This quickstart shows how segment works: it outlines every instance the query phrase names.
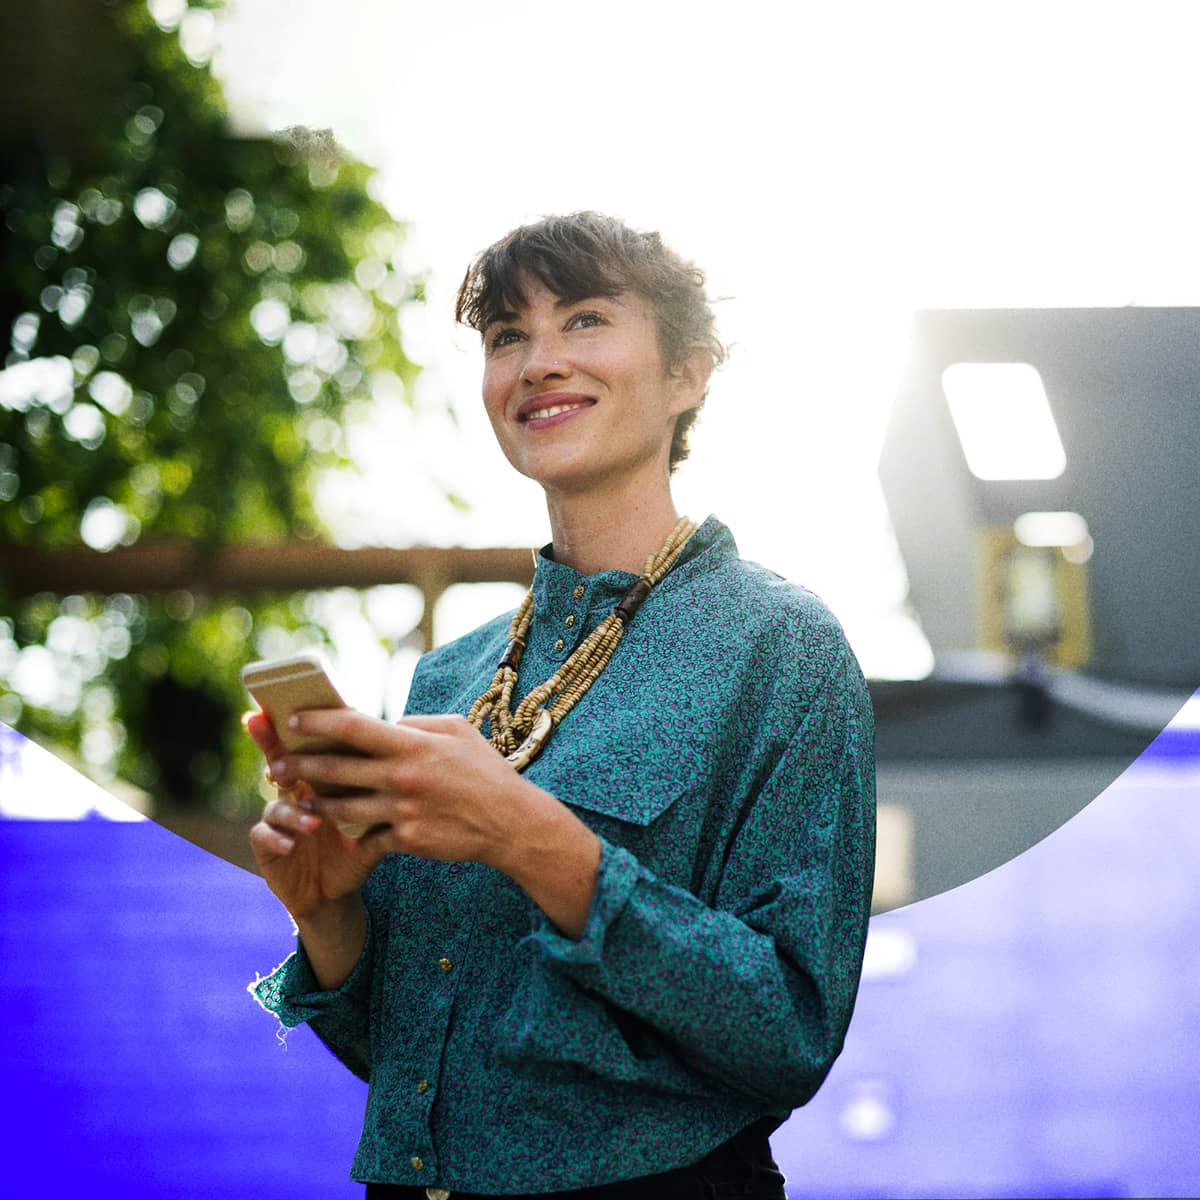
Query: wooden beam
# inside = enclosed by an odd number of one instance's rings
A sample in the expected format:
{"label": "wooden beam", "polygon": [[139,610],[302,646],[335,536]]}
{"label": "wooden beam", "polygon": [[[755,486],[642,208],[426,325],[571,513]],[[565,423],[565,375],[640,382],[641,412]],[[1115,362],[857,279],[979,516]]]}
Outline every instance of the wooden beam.
{"label": "wooden beam", "polygon": [[103,553],[84,548],[48,549],[0,545],[0,590],[14,598],[45,592],[64,594],[89,592],[144,594],[183,590],[207,594],[277,592],[404,583],[437,593],[451,584],[505,581],[528,585],[533,575],[533,557],[529,548],[377,548],[343,549],[323,544],[297,540],[275,543],[247,543],[210,549],[181,539],[144,542]]}

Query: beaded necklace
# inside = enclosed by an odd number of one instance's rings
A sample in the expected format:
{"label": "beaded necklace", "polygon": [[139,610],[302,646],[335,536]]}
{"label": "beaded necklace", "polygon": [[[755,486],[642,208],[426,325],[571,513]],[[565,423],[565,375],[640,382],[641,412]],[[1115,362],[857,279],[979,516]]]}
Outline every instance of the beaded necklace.
{"label": "beaded necklace", "polygon": [[651,590],[672,567],[697,526],[685,516],[679,520],[661,550],[647,558],[640,578],[629,588],[611,612],[548,680],[528,693],[513,712],[510,706],[533,612],[533,588],[529,590],[512,621],[507,646],[489,688],[475,701],[467,716],[473,726],[481,731],[484,720],[491,717],[490,740],[519,772],[538,755],[555,728],[580,699],[608,663],[626,627]]}

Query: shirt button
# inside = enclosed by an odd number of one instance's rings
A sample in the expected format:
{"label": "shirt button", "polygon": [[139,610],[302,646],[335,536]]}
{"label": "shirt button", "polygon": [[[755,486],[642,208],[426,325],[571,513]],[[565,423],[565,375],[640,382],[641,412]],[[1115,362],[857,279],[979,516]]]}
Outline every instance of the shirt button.
{"label": "shirt button", "polygon": [[423,1079],[418,1082],[417,1089],[418,1093],[423,1094],[427,1091],[430,1085],[428,1079]]}
{"label": "shirt button", "polygon": [[420,1156],[414,1155],[411,1159],[411,1164],[414,1170],[422,1170],[424,1166],[423,1160]]}
{"label": "shirt button", "polygon": [[445,972],[452,970],[452,962],[447,958],[443,957],[438,960],[438,966]]}
{"label": "shirt button", "polygon": [[573,598],[578,599],[582,598],[584,594],[584,589],[583,585],[577,585],[572,592]]}
{"label": "shirt button", "polygon": [[574,615],[572,614],[566,617],[565,621],[565,625],[569,628],[573,626],[575,619]]}
{"label": "shirt button", "polygon": [[561,652],[564,647],[565,643],[562,639],[557,639],[554,645],[555,652]]}

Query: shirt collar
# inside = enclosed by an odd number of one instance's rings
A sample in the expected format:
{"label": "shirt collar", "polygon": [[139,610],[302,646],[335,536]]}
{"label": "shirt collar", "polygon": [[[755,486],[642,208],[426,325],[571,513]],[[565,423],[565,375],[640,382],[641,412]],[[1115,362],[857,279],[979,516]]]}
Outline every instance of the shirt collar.
{"label": "shirt collar", "polygon": [[[535,612],[556,610],[566,604],[577,604],[584,610],[616,602],[638,578],[637,574],[625,570],[611,569],[586,576],[553,558],[553,544],[549,543],[538,550],[533,588]],[[737,546],[729,529],[713,515],[709,515],[691,536],[671,569],[654,590],[670,591],[696,574],[712,569],[721,563],[738,557]]]}

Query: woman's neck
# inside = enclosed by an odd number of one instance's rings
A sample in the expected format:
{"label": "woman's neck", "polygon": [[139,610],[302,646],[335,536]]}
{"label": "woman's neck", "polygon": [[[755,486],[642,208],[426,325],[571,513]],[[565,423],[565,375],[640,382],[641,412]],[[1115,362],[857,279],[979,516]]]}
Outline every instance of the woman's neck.
{"label": "woman's neck", "polygon": [[566,496],[546,495],[555,559],[586,576],[607,569],[618,569],[640,574],[647,558],[661,548],[679,519],[668,484],[659,488],[643,490],[631,495],[598,495],[592,492]]}

